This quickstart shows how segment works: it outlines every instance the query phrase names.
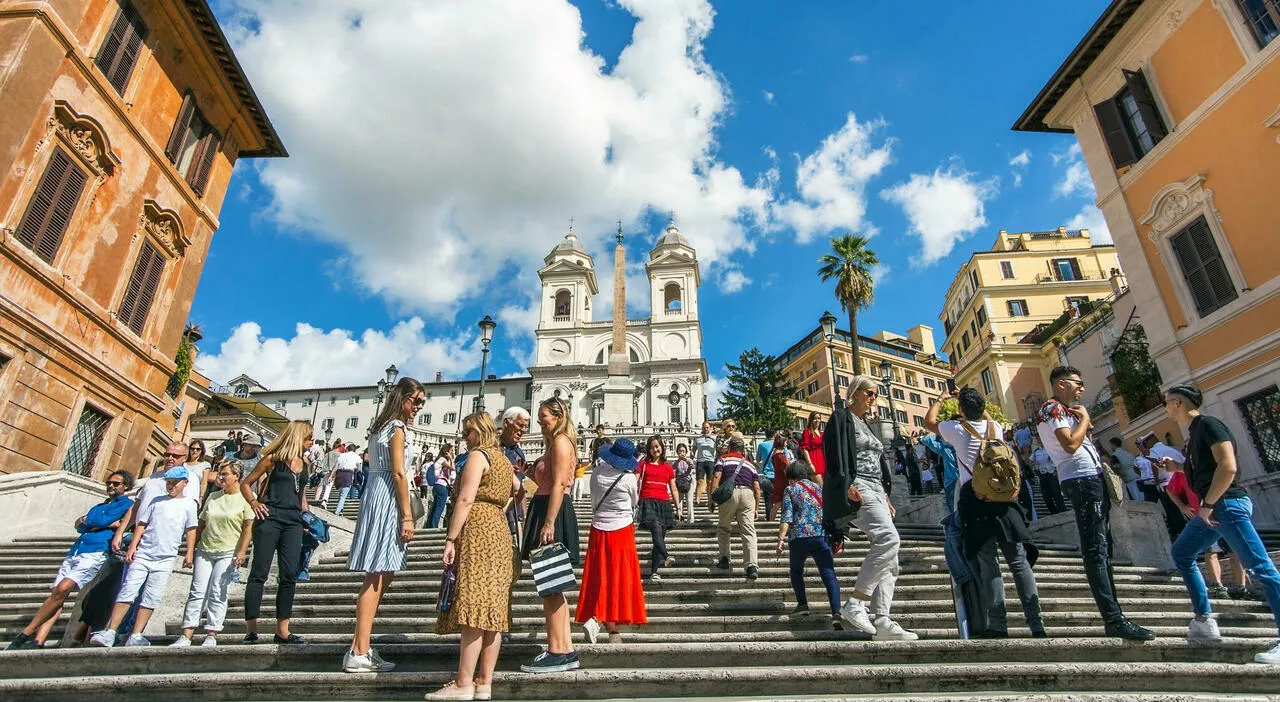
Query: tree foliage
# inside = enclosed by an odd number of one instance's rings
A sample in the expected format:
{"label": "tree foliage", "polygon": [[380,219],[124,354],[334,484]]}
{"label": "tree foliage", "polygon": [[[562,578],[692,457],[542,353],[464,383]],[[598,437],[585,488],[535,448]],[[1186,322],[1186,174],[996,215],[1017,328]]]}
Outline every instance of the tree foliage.
{"label": "tree foliage", "polygon": [[857,340],[857,314],[859,310],[868,308],[874,300],[874,280],[870,269],[879,264],[878,255],[868,247],[868,239],[862,236],[850,234],[831,239],[832,252],[820,257],[818,273],[823,282],[836,281],[835,296],[848,315],[852,342],[852,357],[854,370],[861,371],[860,352]]}
{"label": "tree foliage", "polygon": [[[960,414],[958,406],[958,400],[954,397],[943,402],[940,407],[938,417],[939,421],[945,421],[959,418]],[[1001,406],[994,402],[988,402],[987,407],[987,411],[992,418],[1003,427],[1007,428],[1011,426],[1011,421],[1004,415]]]}
{"label": "tree foliage", "polygon": [[1136,324],[1127,328],[1121,335],[1111,352],[1111,360],[1114,373],[1115,392],[1123,401],[1126,412],[1131,419],[1137,417],[1158,405],[1161,377],[1158,368],[1149,356],[1147,339],[1144,328]]}
{"label": "tree foliage", "polygon": [[748,434],[763,430],[768,431],[789,427],[794,424],[794,416],[786,403],[792,391],[784,375],[776,365],[774,357],[763,354],[755,346],[741,353],[737,365],[727,364],[727,389],[721,401],[721,417],[734,419],[739,429]]}

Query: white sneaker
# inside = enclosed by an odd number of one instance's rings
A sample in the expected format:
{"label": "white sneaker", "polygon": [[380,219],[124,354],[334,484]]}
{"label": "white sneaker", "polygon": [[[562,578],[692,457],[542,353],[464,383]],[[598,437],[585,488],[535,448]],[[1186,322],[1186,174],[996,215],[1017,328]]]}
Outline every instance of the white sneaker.
{"label": "white sneaker", "polygon": [[875,633],[872,640],[914,641],[919,638],[918,634],[905,630],[896,622],[887,617],[878,617],[874,623]]}
{"label": "white sneaker", "polygon": [[596,642],[601,628],[599,622],[594,617],[584,622],[582,625],[590,643],[595,644]]}
{"label": "white sneaker", "polygon": [[201,647],[206,648],[212,648],[217,646],[217,640],[215,636],[206,635],[202,642]]}
{"label": "white sneaker", "polygon": [[1257,663],[1273,665],[1280,665],[1280,641],[1267,651],[1256,653],[1254,660]]}
{"label": "white sneaker", "polygon": [[150,641],[140,634],[132,634],[126,641],[124,645],[127,647],[146,647],[151,645]]}
{"label": "white sneaker", "polygon": [[102,630],[92,634],[89,639],[89,645],[99,647],[111,648],[115,645],[116,634],[115,630]]}
{"label": "white sneaker", "polygon": [[379,668],[379,672],[389,672],[395,669],[396,665],[397,664],[389,662],[382,658],[380,654],[375,649],[371,647],[368,654],[373,661]]}
{"label": "white sneaker", "polygon": [[842,619],[854,630],[873,635],[877,633],[876,627],[872,624],[864,603],[855,598],[850,598],[841,609],[840,614]]}
{"label": "white sneaker", "polygon": [[191,639],[185,636],[181,636],[168,646],[170,647],[179,648],[186,647],[190,647],[192,643]]}
{"label": "white sneaker", "polygon": [[1220,643],[1222,639],[1217,621],[1209,615],[1203,618],[1197,616],[1190,622],[1187,635],[1188,642],[1195,644],[1213,644]]}
{"label": "white sneaker", "polygon": [[374,672],[388,672],[381,666],[389,664],[394,669],[394,665],[385,663],[381,664],[374,660],[371,649],[370,653],[362,655],[356,655],[350,649],[344,654],[343,663],[343,671],[349,673]]}

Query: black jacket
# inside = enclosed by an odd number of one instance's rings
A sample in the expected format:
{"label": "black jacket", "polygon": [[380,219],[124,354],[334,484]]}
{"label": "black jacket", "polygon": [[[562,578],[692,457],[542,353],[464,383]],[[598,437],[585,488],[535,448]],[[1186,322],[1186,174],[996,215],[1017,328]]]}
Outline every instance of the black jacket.
{"label": "black jacket", "polygon": [[[826,463],[826,470],[823,482],[823,522],[828,534],[843,536],[857,515],[860,504],[849,503],[847,493],[856,473],[854,431],[853,427],[854,417],[846,407],[836,408],[826,426],[823,441],[823,450]],[[887,494],[891,491],[891,474],[886,457],[881,454],[881,482]]]}

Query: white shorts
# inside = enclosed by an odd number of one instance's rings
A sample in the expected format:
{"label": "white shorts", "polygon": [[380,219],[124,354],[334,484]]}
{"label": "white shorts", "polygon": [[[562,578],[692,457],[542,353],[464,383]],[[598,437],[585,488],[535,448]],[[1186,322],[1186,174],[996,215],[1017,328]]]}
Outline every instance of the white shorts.
{"label": "white shorts", "polygon": [[72,580],[78,589],[84,588],[97,574],[105,563],[108,557],[107,552],[98,552],[94,553],[83,553],[67,556],[62,563],[53,584],[53,588],[65,579]]}
{"label": "white shorts", "polygon": [[127,567],[117,599],[117,603],[132,603],[141,591],[142,596],[138,606],[154,610],[159,606],[163,598],[168,580],[173,570],[174,558],[157,561],[147,560],[140,557],[136,557]]}

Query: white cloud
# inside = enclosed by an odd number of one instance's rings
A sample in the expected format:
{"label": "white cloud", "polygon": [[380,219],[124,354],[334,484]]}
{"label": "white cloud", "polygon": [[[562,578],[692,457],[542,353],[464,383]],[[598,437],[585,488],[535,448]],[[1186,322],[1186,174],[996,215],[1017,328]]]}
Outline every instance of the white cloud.
{"label": "white cloud", "polygon": [[762,96],[766,103],[770,104],[774,104],[775,100],[775,95],[771,92],[766,90],[762,92]]}
{"label": "white cloud", "polygon": [[[708,265],[753,247],[751,222],[765,222],[773,194],[768,180],[750,178],[718,159],[716,133],[729,107],[728,88],[703,56],[703,45],[715,14],[708,0],[618,0],[636,20],[631,38],[612,69],[585,46],[581,16],[568,0],[386,0],[358,5],[340,0],[227,0],[226,27],[292,158],[254,164],[271,197],[270,213],[276,220],[347,249],[346,274],[366,291],[383,295],[407,309],[450,315],[461,302],[527,288],[541,256],[559,239],[566,212],[577,216],[579,234],[593,250],[608,237],[618,216],[633,225],[651,211],[677,212],[683,231]],[[505,274],[514,265],[523,276]]]}
{"label": "white cloud", "polygon": [[1055,166],[1066,164],[1062,178],[1055,186],[1054,190],[1055,196],[1062,198],[1079,197],[1094,197],[1096,193],[1091,177],[1083,160],[1081,148],[1078,143],[1073,143],[1065,153],[1051,155]]}
{"label": "white cloud", "polygon": [[778,203],[772,210],[776,223],[788,225],[795,230],[798,243],[807,243],[817,236],[840,230],[864,230],[868,225],[864,222],[867,206],[865,191],[868,182],[883,171],[891,162],[892,138],[886,138],[877,145],[871,137],[884,126],[883,121],[859,122],[854,113],[848,113],[844,127],[826,138],[818,149],[799,161],[796,188],[800,199]]}
{"label": "white cloud", "polygon": [[707,411],[709,417],[719,417],[720,409],[723,396],[727,388],[727,382],[723,375],[718,376],[709,372],[707,381],[703,384],[703,391],[707,399]]}
{"label": "white cloud", "polygon": [[880,263],[872,267],[870,271],[876,290],[887,283],[891,276],[892,270],[888,264]]}
{"label": "white cloud", "polygon": [[849,61],[854,63],[861,64],[868,62],[868,56],[864,54],[854,54],[850,56]]}
{"label": "white cloud", "polygon": [[427,338],[423,332],[426,323],[420,318],[415,317],[396,324],[389,332],[367,329],[358,334],[344,329],[324,330],[299,322],[292,338],[263,337],[260,325],[253,321],[241,323],[221,345],[216,353],[200,353],[195,363],[210,380],[223,384],[240,373],[246,373],[272,390],[324,386],[374,384],[390,363],[395,363],[404,376],[433,379],[436,371],[443,371],[445,377],[459,377],[478,368],[480,357],[478,333],[465,333],[453,338]]}
{"label": "white cloud", "polygon": [[884,200],[898,204],[903,210],[910,224],[910,233],[921,238],[922,247],[919,256],[912,263],[927,266],[948,255],[956,244],[987,224],[984,211],[986,202],[998,195],[998,179],[976,180],[977,176],[954,165],[945,170],[938,169],[932,174],[912,174],[908,182],[902,183],[879,193]]}
{"label": "white cloud", "polygon": [[719,279],[719,287],[721,291],[727,294],[731,294],[739,292],[752,282],[752,278],[747,277],[739,268],[734,267],[730,268],[726,268]]}
{"label": "white cloud", "polygon": [[1020,187],[1022,183],[1024,175],[1029,165],[1031,158],[1031,153],[1028,149],[1024,149],[1023,151],[1010,159],[1009,164],[1012,170],[1013,182],[1013,187]]}
{"label": "white cloud", "polygon": [[1065,226],[1069,229],[1089,229],[1092,243],[1113,243],[1112,235],[1101,210],[1092,204],[1085,204],[1078,213],[1069,220]]}

